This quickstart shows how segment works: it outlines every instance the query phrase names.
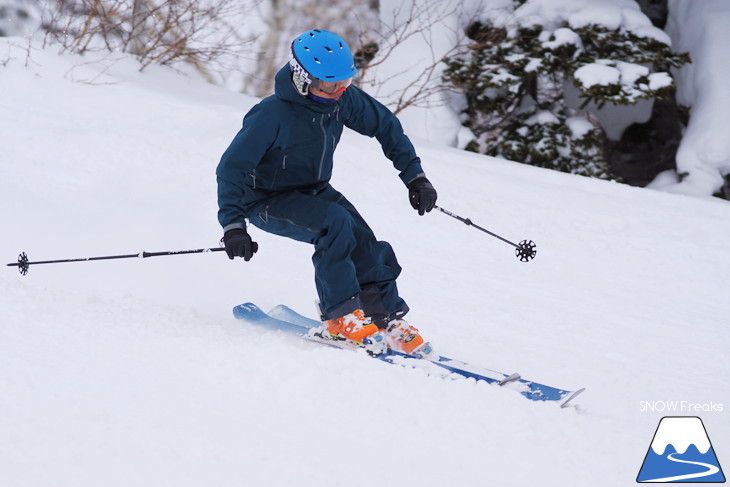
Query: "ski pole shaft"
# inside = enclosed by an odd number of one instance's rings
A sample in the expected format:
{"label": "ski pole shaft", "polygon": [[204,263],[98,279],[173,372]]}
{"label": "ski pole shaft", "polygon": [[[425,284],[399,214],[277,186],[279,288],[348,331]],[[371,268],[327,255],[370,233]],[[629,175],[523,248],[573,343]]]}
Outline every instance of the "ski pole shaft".
{"label": "ski pole shaft", "polygon": [[536,254],[536,246],[534,242],[530,240],[524,240],[517,244],[474,223],[470,219],[455,214],[443,208],[436,205],[434,208],[447,215],[462,222],[468,226],[471,226],[510,245],[514,247],[516,255],[521,261],[526,262],[534,258]]}
{"label": "ski pole shaft", "polygon": [[145,258],[172,255],[181,255],[223,251],[226,249],[217,247],[218,248],[207,248],[190,250],[151,252],[142,251],[135,254],[129,254],[66,259],[38,261],[29,261],[26,253],[22,252],[19,256],[17,262],[13,263],[8,263],[7,266],[12,267],[18,267],[21,274],[26,275],[30,265],[66,263],[94,261],[123,259],[136,258]]}
{"label": "ski pole shaft", "polygon": [[472,222],[471,219],[462,217],[442,208],[436,205],[435,208],[443,213],[464,223],[468,226],[472,226],[477,229],[509,244],[516,248],[520,246],[512,242]]}

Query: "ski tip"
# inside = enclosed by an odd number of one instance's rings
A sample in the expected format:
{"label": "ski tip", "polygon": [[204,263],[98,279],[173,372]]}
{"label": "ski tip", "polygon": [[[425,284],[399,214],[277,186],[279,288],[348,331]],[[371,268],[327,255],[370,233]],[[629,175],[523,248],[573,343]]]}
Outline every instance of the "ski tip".
{"label": "ski tip", "polygon": [[281,313],[292,312],[291,308],[285,305],[281,304],[279,304],[270,310],[267,314],[272,315],[272,314]]}
{"label": "ski tip", "polygon": [[261,309],[256,305],[250,302],[246,302],[233,308],[233,314],[235,318],[242,319],[259,319],[265,315]]}

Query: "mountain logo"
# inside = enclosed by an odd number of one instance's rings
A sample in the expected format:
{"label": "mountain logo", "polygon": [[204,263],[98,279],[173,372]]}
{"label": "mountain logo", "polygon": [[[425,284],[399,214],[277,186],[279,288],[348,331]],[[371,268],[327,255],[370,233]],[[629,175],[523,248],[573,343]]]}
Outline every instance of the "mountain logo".
{"label": "mountain logo", "polygon": [[660,421],[637,478],[637,483],[667,483],[671,482],[714,483],[724,483],[726,480],[702,421],[699,417],[663,417]]}

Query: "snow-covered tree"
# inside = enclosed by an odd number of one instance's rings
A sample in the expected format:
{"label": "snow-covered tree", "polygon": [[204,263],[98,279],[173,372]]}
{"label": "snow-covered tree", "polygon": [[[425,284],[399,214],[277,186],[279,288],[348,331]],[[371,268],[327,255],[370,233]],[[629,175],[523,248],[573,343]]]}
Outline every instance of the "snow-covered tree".
{"label": "snow-covered tree", "polygon": [[[634,105],[641,100],[670,97],[675,87],[667,69],[681,66],[689,61],[688,55],[672,52],[667,35],[652,26],[648,18],[642,14],[634,0],[589,0],[582,2],[549,0],[513,0],[508,13],[492,14],[470,26],[467,33],[473,42],[465,53],[448,59],[444,80],[466,94],[468,104],[464,123],[475,135],[468,149],[540,166],[583,175],[607,178],[612,174],[603,154],[604,135],[597,118],[587,107],[602,107],[607,104]],[[577,90],[583,103],[577,107],[570,107],[563,96],[567,88]]]}

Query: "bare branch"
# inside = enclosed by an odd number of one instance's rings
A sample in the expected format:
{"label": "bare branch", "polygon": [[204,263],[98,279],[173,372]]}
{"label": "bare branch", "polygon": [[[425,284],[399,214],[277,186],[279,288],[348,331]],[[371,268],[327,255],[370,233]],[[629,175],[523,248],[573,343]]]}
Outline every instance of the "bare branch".
{"label": "bare branch", "polygon": [[181,62],[189,64],[211,81],[210,65],[223,58],[234,58],[243,52],[250,41],[243,38],[237,32],[240,26],[231,24],[230,18],[245,19],[245,13],[257,0],[206,0],[56,0],[55,9],[45,15],[43,27],[47,34],[44,42],[52,41],[61,45],[64,51],[83,54],[92,50],[106,50],[110,52],[126,52],[132,54],[141,62],[141,71],[152,64],[170,64]]}
{"label": "bare branch", "polygon": [[[396,115],[408,107],[418,106],[423,107],[432,107],[443,103],[437,95],[444,92],[454,91],[453,88],[441,82],[440,77],[444,59],[467,49],[467,41],[465,33],[457,27],[452,27],[446,32],[451,39],[449,48],[437,50],[434,38],[434,29],[437,25],[442,31],[448,20],[463,13],[461,4],[432,0],[424,2],[410,2],[407,8],[402,5],[393,13],[396,20],[388,24],[384,22],[381,27],[383,48],[378,51],[377,58],[362,69],[361,82],[378,66],[382,66],[401,48],[407,43],[418,42],[428,60],[424,63],[416,61],[412,66],[403,66],[402,70],[396,73],[392,73],[386,78],[368,80],[369,85],[381,88],[394,79],[400,79],[399,88],[395,91],[380,95],[386,100],[392,100],[390,106]],[[419,66],[415,71],[414,66]]]}

